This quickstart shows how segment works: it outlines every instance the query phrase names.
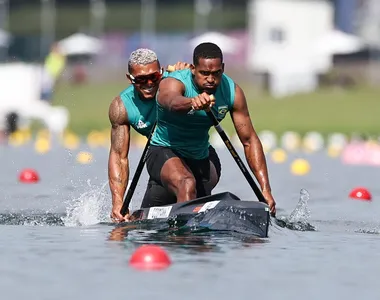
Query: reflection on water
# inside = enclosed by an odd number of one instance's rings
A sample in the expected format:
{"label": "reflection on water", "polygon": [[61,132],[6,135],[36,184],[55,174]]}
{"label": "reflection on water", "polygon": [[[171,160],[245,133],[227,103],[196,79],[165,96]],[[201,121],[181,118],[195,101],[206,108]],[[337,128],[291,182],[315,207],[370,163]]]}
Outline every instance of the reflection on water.
{"label": "reflection on water", "polygon": [[177,250],[185,250],[189,253],[218,252],[222,252],[222,245],[229,243],[242,248],[251,247],[258,244],[263,244],[269,242],[269,240],[255,237],[256,236],[231,232],[215,231],[198,231],[194,232],[190,230],[176,229],[150,230],[136,230],[136,225],[124,225],[122,226],[118,226],[111,230],[107,240],[127,243],[131,243],[138,247],[138,246],[146,244],[152,244],[159,245]]}

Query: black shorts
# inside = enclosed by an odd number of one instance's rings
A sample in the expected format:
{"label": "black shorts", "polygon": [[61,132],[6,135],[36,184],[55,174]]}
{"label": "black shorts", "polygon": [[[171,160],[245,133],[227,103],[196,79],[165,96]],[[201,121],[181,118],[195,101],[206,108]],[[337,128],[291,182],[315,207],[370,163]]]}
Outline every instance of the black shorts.
{"label": "black shorts", "polygon": [[218,178],[218,181],[221,175],[221,164],[218,156],[214,148],[210,144],[209,151],[209,157],[203,160],[192,160],[183,158],[175,153],[174,151],[169,148],[156,146],[150,146],[147,156],[147,169],[150,177],[145,195],[141,206],[142,208],[156,206],[166,205],[176,203],[176,199],[175,195],[162,186],[160,175],[162,167],[167,160],[173,157],[179,157],[184,160],[184,161],[191,170],[196,178],[197,184],[198,198],[205,195],[203,184],[203,181],[210,181],[210,166],[209,162],[211,161],[215,167]]}
{"label": "black shorts", "polygon": [[141,206],[141,208],[146,208],[156,206],[160,206],[173,204],[177,202],[176,197],[174,193],[172,193],[164,187],[159,183],[150,178],[148,182],[147,187]]}

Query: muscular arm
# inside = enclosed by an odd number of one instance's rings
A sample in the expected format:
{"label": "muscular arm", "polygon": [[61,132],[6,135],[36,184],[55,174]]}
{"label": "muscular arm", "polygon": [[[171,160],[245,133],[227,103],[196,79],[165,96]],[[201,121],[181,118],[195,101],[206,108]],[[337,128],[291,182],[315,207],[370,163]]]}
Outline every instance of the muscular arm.
{"label": "muscular arm", "polygon": [[192,99],[183,96],[185,89],[184,85],[176,79],[172,78],[166,78],[160,82],[159,91],[157,99],[158,103],[162,106],[171,111],[183,112],[187,112],[191,110],[192,106]]}
{"label": "muscular arm", "polygon": [[243,145],[246,158],[250,168],[257,179],[263,192],[270,192],[271,189],[269,181],[266,161],[261,142],[258,137],[256,132],[252,124],[249,113],[245,96],[241,88],[236,83],[235,92],[235,99],[233,108],[231,112],[231,116],[237,133],[240,140]]}
{"label": "muscular arm", "polygon": [[121,97],[116,97],[112,102],[109,109],[109,118],[111,125],[111,144],[108,165],[108,172],[109,184],[112,196],[112,202],[113,206],[122,205],[124,194],[127,186],[129,175],[128,155],[130,142],[130,127],[127,116],[126,110],[120,98]]}

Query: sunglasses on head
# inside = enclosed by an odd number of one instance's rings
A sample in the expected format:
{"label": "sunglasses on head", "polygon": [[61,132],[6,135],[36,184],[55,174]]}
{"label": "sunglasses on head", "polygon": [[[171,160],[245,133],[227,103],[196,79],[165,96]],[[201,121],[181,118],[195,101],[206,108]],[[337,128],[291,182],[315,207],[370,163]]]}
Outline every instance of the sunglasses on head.
{"label": "sunglasses on head", "polygon": [[133,84],[146,84],[150,81],[153,83],[157,83],[162,77],[162,70],[158,71],[160,72],[156,72],[149,74],[145,75],[141,75],[134,77],[133,75],[129,75],[131,80]]}

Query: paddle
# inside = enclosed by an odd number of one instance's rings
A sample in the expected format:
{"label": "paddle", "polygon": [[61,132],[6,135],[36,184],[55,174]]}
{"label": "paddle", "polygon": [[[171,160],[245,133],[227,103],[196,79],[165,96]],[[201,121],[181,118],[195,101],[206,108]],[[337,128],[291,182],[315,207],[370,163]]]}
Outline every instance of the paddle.
{"label": "paddle", "polygon": [[151,138],[153,134],[156,124],[157,123],[155,123],[150,133],[141,157],[139,162],[135,173],[129,188],[124,200],[123,205],[120,211],[120,214],[124,217],[127,213],[129,209],[129,205],[136,187],[143,169],[146,159],[146,155],[150,145]]}
{"label": "paddle", "polygon": [[[210,110],[206,111],[207,114],[211,121],[212,121],[213,125],[225,144],[227,148],[245,177],[249,184],[253,190],[256,196],[260,202],[266,203],[266,201],[261,191],[258,187],[242,161],[229,139],[219,122],[213,113],[210,108]],[[212,94],[211,97],[215,97]]]}

